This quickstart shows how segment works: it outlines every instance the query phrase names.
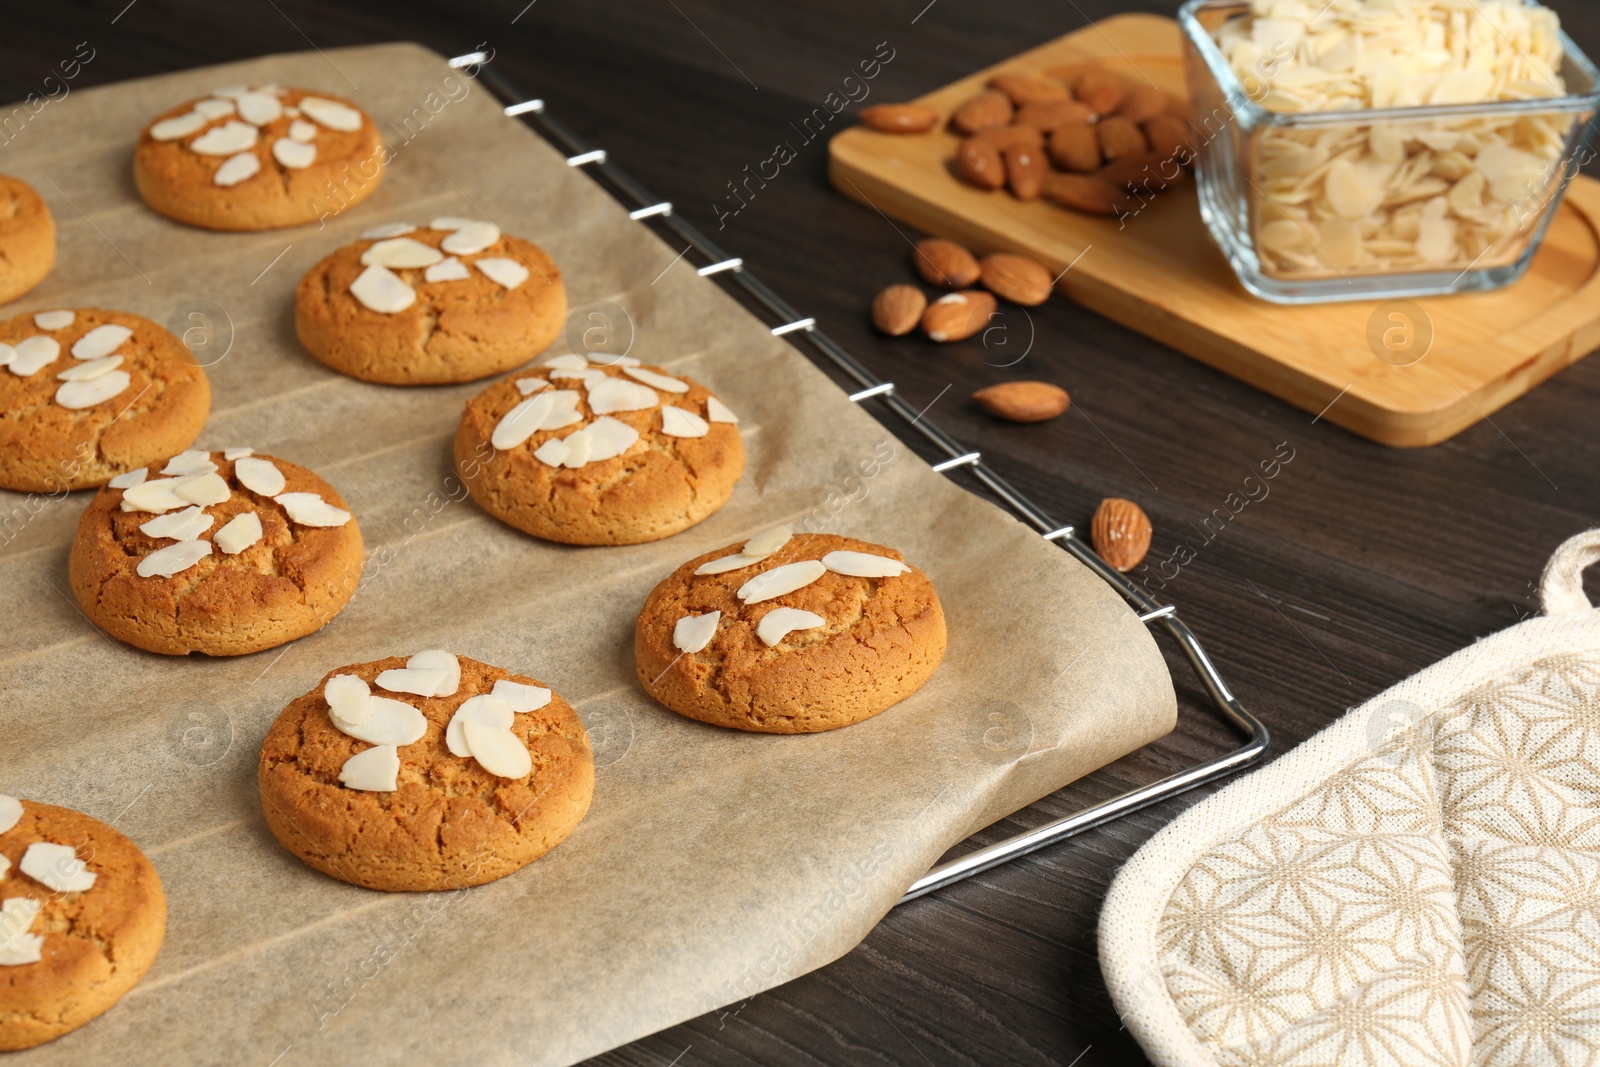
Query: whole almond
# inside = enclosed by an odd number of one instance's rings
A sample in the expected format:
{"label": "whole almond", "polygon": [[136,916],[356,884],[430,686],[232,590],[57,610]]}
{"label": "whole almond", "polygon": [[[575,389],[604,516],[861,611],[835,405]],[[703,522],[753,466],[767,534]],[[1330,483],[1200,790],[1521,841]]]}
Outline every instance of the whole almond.
{"label": "whole almond", "polygon": [[1115,113],[1127,92],[1121,78],[1107,71],[1094,70],[1081,74],[1072,85],[1076,98],[1085,104],[1098,115],[1106,116]]}
{"label": "whole almond", "polygon": [[1065,170],[1080,173],[1092,173],[1100,168],[1102,159],[1098,139],[1093,126],[1085,125],[1064,125],[1051,131],[1049,141],[1049,155],[1055,164]]}
{"label": "whole almond", "polygon": [[952,117],[951,124],[958,131],[965,134],[973,134],[989,128],[1006,125],[1011,122],[1014,109],[1011,99],[1005,93],[991,89],[979,94],[960,107]]}
{"label": "whole almond", "polygon": [[991,386],[973,393],[974,399],[989,413],[1001,418],[1017,422],[1040,422],[1056,417],[1068,410],[1071,400],[1066,392],[1054,384],[1037,381],[1014,381]]}
{"label": "whole almond", "polygon": [[891,336],[901,336],[909,333],[918,326],[928,303],[924,294],[915,286],[904,284],[889,285],[875,297],[871,307],[872,321],[879,330]]}
{"label": "whole almond", "polygon": [[961,289],[973,284],[980,278],[980,269],[976,257],[964,247],[952,241],[940,238],[924,238],[914,246],[913,265],[919,276],[932,285],[952,289]]}
{"label": "whole almond", "polygon": [[1157,115],[1143,124],[1152,150],[1165,158],[1173,159],[1182,164],[1191,163],[1194,158],[1193,141],[1189,124],[1171,115]]}
{"label": "whole almond", "polygon": [[995,298],[987,292],[968,290],[945,295],[930,303],[922,316],[921,327],[930,339],[937,342],[955,342],[969,338],[983,329],[997,309]]}
{"label": "whole almond", "polygon": [[1116,114],[1137,124],[1143,123],[1156,116],[1167,112],[1171,99],[1165,91],[1149,84],[1134,89],[1128,93],[1119,106]]}
{"label": "whole almond", "polygon": [[940,120],[940,113],[937,109],[921,104],[890,103],[865,107],[859,114],[861,122],[869,127],[883,132],[900,133],[921,133],[932,129]]}
{"label": "whole almond", "polygon": [[1119,572],[1127,572],[1137,566],[1148,553],[1154,530],[1149,519],[1139,506],[1131,501],[1119,498],[1106,498],[1100,503],[1092,519],[1090,532],[1093,546],[1102,559]]}
{"label": "whole almond", "polygon": [[1127,194],[1117,186],[1096,175],[1074,174],[1054,174],[1046,182],[1044,196],[1061,206],[1080,212],[1111,216],[1124,214],[1131,206]]}
{"label": "whole almond", "polygon": [[998,189],[1005,183],[1005,175],[1003,162],[1000,152],[991,141],[976,135],[963,140],[957,151],[956,162],[961,176],[971,184],[984,189]]}
{"label": "whole almond", "polygon": [[1142,154],[1149,151],[1149,145],[1141,129],[1128,119],[1118,116],[1103,118],[1095,127],[1101,151],[1108,161],[1115,161],[1123,158]]}
{"label": "whole almond", "polygon": [[1156,152],[1146,152],[1118,160],[1104,167],[1097,176],[1144,199],[1182,183],[1186,176],[1184,171],[1175,161]]}
{"label": "whole almond", "polygon": [[991,146],[1002,153],[1008,149],[1019,146],[1029,147],[1041,150],[1044,148],[1045,133],[1037,127],[1012,125],[992,128],[973,135],[969,139]]}
{"label": "whole almond", "polygon": [[1016,127],[1033,127],[1043,130],[1050,130],[1059,126],[1072,124],[1085,125],[1093,121],[1094,113],[1083,103],[1069,99],[1058,101],[1024,105],[1017,110],[1013,120]]}
{"label": "whole almond", "polygon": [[994,76],[989,83],[991,87],[1004,93],[1019,107],[1031,104],[1039,104],[1070,100],[1071,96],[1066,86],[1055,79],[1041,75],[1025,73],[1004,73]]}
{"label": "whole almond", "polygon": [[1023,306],[1036,306],[1045,302],[1052,292],[1053,280],[1048,269],[1033,259],[1019,254],[1000,252],[986,256],[979,261],[982,285],[999,297]]}
{"label": "whole almond", "polygon": [[1007,149],[1002,153],[1010,190],[1017,199],[1027,201],[1038,199],[1041,194],[1043,186],[1050,172],[1050,168],[1042,148],[1019,145]]}

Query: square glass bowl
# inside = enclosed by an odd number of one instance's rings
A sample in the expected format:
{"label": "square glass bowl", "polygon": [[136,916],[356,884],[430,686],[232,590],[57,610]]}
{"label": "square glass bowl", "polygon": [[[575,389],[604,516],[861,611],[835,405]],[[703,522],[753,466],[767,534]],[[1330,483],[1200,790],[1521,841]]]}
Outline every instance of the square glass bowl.
{"label": "square glass bowl", "polygon": [[1600,71],[1562,32],[1564,96],[1488,103],[1289,113],[1269,110],[1252,98],[1212,36],[1227,19],[1250,12],[1248,0],[1190,0],[1179,10],[1196,153],[1195,165],[1202,216],[1246,290],[1283,305],[1442,294],[1499,288],[1515,281],[1525,272],[1559,205],[1565,186],[1587,157],[1592,120],[1600,104]]}

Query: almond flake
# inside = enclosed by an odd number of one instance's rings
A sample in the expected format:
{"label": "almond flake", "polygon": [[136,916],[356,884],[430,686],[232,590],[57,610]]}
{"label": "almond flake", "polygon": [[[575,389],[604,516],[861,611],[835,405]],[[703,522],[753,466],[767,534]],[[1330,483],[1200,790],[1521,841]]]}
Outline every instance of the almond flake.
{"label": "almond flake", "polygon": [[223,453],[224,459],[231,462],[254,454],[252,448],[244,447],[236,447],[232,448],[224,448]]}
{"label": "almond flake", "polygon": [[389,268],[411,268],[426,267],[440,262],[443,257],[437,249],[409,237],[397,237],[378,241],[363,252],[359,261],[364,265],[376,264]]}
{"label": "almond flake", "polygon": [[554,407],[539,426],[539,430],[557,430],[581,421],[583,417],[578,408],[580,397],[576,390],[555,389],[539,395],[550,397]]}
{"label": "almond flake", "polygon": [[260,160],[253,152],[245,151],[229,157],[217,170],[213,176],[214,184],[223,187],[230,187],[238,184],[259,173],[261,167]]}
{"label": "almond flake", "polygon": [[533,453],[535,458],[551,467],[561,467],[568,455],[568,447],[565,441],[557,438],[551,438],[539,446]]}
{"label": "almond flake", "polygon": [[339,781],[348,788],[363,791],[392,792],[397,790],[400,762],[396,745],[378,745],[357,753],[345,761],[339,774]]}
{"label": "almond flake", "polygon": [[326,528],[343,526],[352,519],[349,512],[327,503],[319,494],[310,492],[292,492],[280,494],[274,497],[275,502],[284,508],[292,521],[302,526]]}
{"label": "almond flake", "polygon": [[362,112],[343,104],[322,98],[306,96],[300,100],[298,106],[305,115],[320,125],[333,130],[345,132],[353,132],[362,128]]}
{"label": "almond flake", "polygon": [[85,409],[105,402],[119,395],[131,385],[131,377],[126,371],[112,370],[107,373],[87,381],[66,381],[56,390],[55,401],[63,407],[73,410]]}
{"label": "almond flake", "polygon": [[[42,907],[41,900],[25,897],[12,897],[0,904],[0,966],[17,966],[41,962],[44,937],[30,932]],[[0,868],[0,876],[3,876],[9,861]]]}
{"label": "almond flake", "polygon": [[624,366],[623,370],[625,374],[653,388],[672,393],[686,393],[690,387],[685,382],[659,373],[635,366]]}
{"label": "almond flake", "polygon": [[[315,125],[302,119],[297,119],[289,126],[288,137],[295,141],[308,144],[314,141],[317,134],[317,130]],[[406,232],[410,232],[410,227],[407,227]]]}
{"label": "almond flake", "polygon": [[698,575],[714,575],[755,565],[767,558],[767,554],[753,554],[738,553],[718,558],[701,565],[694,573]]}
{"label": "almond flake", "polygon": [[443,685],[449,675],[445,668],[409,667],[383,670],[377,677],[376,683],[379,687],[388,691],[430,697]]}
{"label": "almond flake", "polygon": [[170,141],[180,139],[196,132],[205,126],[210,119],[196,109],[183,114],[157,122],[150,127],[150,136],[157,141]]}
{"label": "almond flake", "polygon": [[406,665],[408,669],[418,670],[425,669],[443,671],[443,676],[431,695],[437,697],[451,696],[459,689],[461,670],[459,658],[446,650],[432,649],[417,653],[408,659]]}
{"label": "almond flake", "polygon": [[694,654],[703,650],[709,643],[715,634],[721,617],[720,611],[713,611],[706,614],[685,616],[676,622],[673,633],[673,645],[683,654]]}
{"label": "almond flake", "polygon": [[369,309],[382,314],[395,314],[411,306],[416,297],[415,291],[396,275],[382,265],[369,265],[351,284],[349,290],[358,301]]}
{"label": "almond flake", "polygon": [[286,479],[282,473],[270,460],[253,456],[241,458],[235,461],[233,474],[235,479],[244,488],[262,496],[275,497],[285,491]]}
{"label": "almond flake", "polygon": [[[474,265],[485,275],[508,290],[514,290],[527,280],[530,272],[523,264],[511,259],[499,257],[486,257],[474,261]],[[451,238],[446,238],[447,244]]]}
{"label": "almond flake", "polygon": [[17,825],[23,815],[23,805],[18,799],[9,795],[0,794],[0,834],[8,832]]}
{"label": "almond flake", "polygon": [[544,366],[553,368],[570,369],[585,369],[590,365],[584,357],[570,353],[556,356],[544,362]]}
{"label": "almond flake", "polygon": [[769,647],[774,647],[793,631],[814,628],[824,625],[826,620],[821,616],[809,611],[784,607],[777,607],[767,612],[757,626],[757,636]]}
{"label": "almond flake", "polygon": [[701,438],[709,433],[709,423],[698,414],[676,406],[664,405],[662,409],[662,434],[680,438]]}
{"label": "almond flake", "polygon": [[230,499],[232,492],[227,483],[219,474],[213,472],[179,478],[172,488],[173,493],[180,498],[191,503],[202,505],[210,505],[222,503]]}
{"label": "almond flake", "polygon": [[757,603],[793,592],[810,584],[827,572],[820,560],[806,560],[780,566],[751,578],[737,592],[737,597],[747,605]]}
{"label": "almond flake", "polygon": [[465,280],[470,277],[470,272],[464,263],[452,255],[428,267],[424,274],[424,280],[429,283],[446,281]]}
{"label": "almond flake", "polygon": [[714,396],[710,396],[707,400],[707,417],[709,422],[735,424],[739,421],[737,417],[724,403]]}
{"label": "almond flake", "polygon": [[224,554],[235,555],[259,542],[263,536],[263,531],[259,517],[256,512],[246,512],[236,516],[217,531],[213,536],[213,541]]}
{"label": "almond flake", "polygon": [[60,353],[60,345],[52,338],[36,335],[19,342],[13,349],[12,357],[8,362],[8,367],[14,374],[24,377],[29,376],[56,360]]}
{"label": "almond flake", "polygon": [[491,446],[498,450],[503,451],[517,447],[526,441],[556,409],[558,403],[554,398],[559,391],[539,393],[521,401],[499,420],[491,435]]}
{"label": "almond flake", "polygon": [[562,460],[562,467],[577,469],[590,461],[593,448],[593,437],[587,429],[582,429],[571,434],[563,440],[565,451]]}
{"label": "almond flake", "polygon": [[497,695],[476,695],[463,702],[454,713],[446,729],[446,744],[449,751],[455,756],[467,758],[473,754],[465,739],[463,728],[468,720],[491,729],[508,731],[515,721],[514,710],[509,703]]}
{"label": "almond flake", "polygon": [[51,331],[63,329],[71,325],[75,319],[75,312],[71,310],[56,310],[52,311],[39,312],[34,315],[34,321],[37,327]]}
{"label": "almond flake", "polygon": [[463,723],[462,736],[473,757],[483,769],[498,777],[519,780],[532,772],[531,756],[525,744],[508,729],[498,729],[467,718]]}
{"label": "almond flake", "polygon": [[283,137],[275,140],[272,146],[272,153],[278,163],[287,169],[304,169],[310,167],[317,159],[317,149],[315,145],[289,137]]}
{"label": "almond flake", "polygon": [[178,542],[157,550],[140,560],[136,567],[136,573],[141,577],[161,576],[168,577],[188,569],[212,554],[212,544],[204,540],[187,540]]}
{"label": "almond flake", "polygon": [[179,482],[175,477],[150,480],[141,480],[130,487],[124,489],[121,503],[122,511],[141,511],[158,514],[175,509],[187,507],[191,503],[176,495],[174,491]]}
{"label": "almond flake", "polygon": [[190,143],[188,147],[199,154],[217,156],[231,156],[251,150],[257,142],[259,132],[253,125],[235,120],[230,120],[222,125],[211,129]]}
{"label": "almond flake", "polygon": [[881,578],[897,576],[910,571],[910,567],[902,562],[891,558],[875,554],[852,551],[833,551],[824,555],[821,562],[830,571],[843,575],[870,578]]}
{"label": "almond flake", "polygon": [[280,118],[282,114],[282,106],[278,99],[269,92],[253,91],[239,95],[235,101],[238,114],[246,122],[258,127],[266,125]]}
{"label": "almond flake", "polygon": [[98,877],[96,873],[89,871],[85,862],[78,857],[75,849],[70,846],[45,842],[35,842],[28,847],[19,865],[22,872],[48,888],[60,893],[83,892],[92,888]]}
{"label": "almond flake", "polygon": [[363,679],[354,675],[334,675],[325,683],[323,693],[325,702],[329,705],[330,717],[345,725],[358,727],[367,721],[372,712],[370,687]]}
{"label": "almond flake", "polygon": [[661,402],[655,391],[640,384],[604,375],[603,372],[595,371],[596,376],[587,381],[587,399],[591,411],[597,415],[653,408]]}
{"label": "almond flake", "polygon": [[375,745],[406,746],[425,736],[428,721],[421,711],[409,704],[395,699],[373,695],[369,697],[367,716],[360,723],[351,723],[338,716],[330,716],[330,720],[337,729],[348,736]]}
{"label": "almond flake", "polygon": [[360,236],[366,239],[379,239],[403,236],[416,230],[415,226],[407,222],[397,222],[373,228],[363,232]]}
{"label": "almond flake", "polygon": [[541,709],[549,704],[552,696],[551,690],[545,687],[503,679],[495,681],[491,696],[504,702],[516,713],[526,713]]}
{"label": "almond flake", "polygon": [[219,98],[207,98],[196,103],[193,108],[193,112],[202,116],[205,120],[210,121],[230,115],[235,112],[235,105],[232,100]]}
{"label": "almond flake", "polygon": [[481,252],[492,246],[500,240],[501,232],[494,224],[484,221],[472,221],[452,233],[441,241],[440,249],[447,253],[459,255],[469,255]]}
{"label": "almond flake", "polygon": [[133,331],[128,327],[115,324],[107,324],[93,328],[77,340],[72,347],[71,354],[74,358],[81,360],[97,359],[110,355],[131,337]]}
{"label": "almond flake", "polygon": [[209,452],[200,450],[186,450],[174,456],[165,464],[160,473],[175,476],[187,476],[214,472],[218,469],[216,464],[211,460]]}
{"label": "almond flake", "polygon": [[601,369],[589,367],[573,368],[556,367],[549,370],[548,374],[551,379],[574,379],[589,382],[607,379],[608,377]]}
{"label": "almond flake", "polygon": [[56,375],[58,380],[66,381],[91,380],[116,369],[123,361],[122,355],[113,355],[100,359],[77,363]]}
{"label": "almond flake", "polygon": [[535,377],[516,379],[515,385],[521,395],[527,396],[545,388],[550,384],[547,380]]}
{"label": "almond flake", "polygon": [[590,451],[589,462],[603,461],[623,454],[639,440],[640,435],[634,427],[608,416],[601,416],[589,425],[585,432],[590,436]]}
{"label": "almond flake", "polygon": [[209,530],[216,520],[202,509],[196,505],[182,510],[165,513],[142,524],[139,530],[149,536],[159,538],[169,538],[179,541],[193,541]]}

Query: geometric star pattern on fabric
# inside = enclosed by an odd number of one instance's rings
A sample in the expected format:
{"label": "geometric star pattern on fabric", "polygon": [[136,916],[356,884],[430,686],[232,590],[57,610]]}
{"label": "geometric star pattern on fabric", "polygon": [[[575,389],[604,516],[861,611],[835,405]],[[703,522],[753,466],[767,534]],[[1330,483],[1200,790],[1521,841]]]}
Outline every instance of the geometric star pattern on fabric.
{"label": "geometric star pattern on fabric", "polygon": [[1600,1064],[1600,665],[1579,655],[1556,655],[1537,661],[1508,678],[1472,689],[1447,706],[1422,710],[1395,735],[1377,735],[1368,752],[1297,799],[1200,856],[1168,898],[1156,930],[1160,979],[1188,1025],[1225,1065],[1557,1065]]}

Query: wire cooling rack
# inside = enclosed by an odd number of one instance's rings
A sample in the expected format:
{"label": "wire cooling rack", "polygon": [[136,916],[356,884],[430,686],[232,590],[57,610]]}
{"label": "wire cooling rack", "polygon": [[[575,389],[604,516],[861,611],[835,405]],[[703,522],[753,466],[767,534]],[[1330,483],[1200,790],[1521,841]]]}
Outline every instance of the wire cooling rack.
{"label": "wire cooling rack", "polygon": [[526,96],[509,80],[487,66],[491,56],[476,51],[449,59],[452,68],[477,68],[477,77],[503,102],[505,115],[525,122],[565,154],[569,166],[590,171],[629,211],[629,219],[664,229],[689,246],[704,262],[695,268],[702,277],[716,276],[737,286],[778,321],[769,328],[773,336],[800,335],[820,356],[858,386],[848,399],[881,406],[946,457],[931,469],[951,476],[961,472],[977,480],[1045,538],[1058,545],[1106,581],[1138,610],[1140,621],[1168,635],[1181,647],[1210,697],[1218,716],[1245,737],[1242,746],[1153,782],[940,864],[912,884],[898,903],[904,903],[1216,779],[1254,762],[1269,748],[1268,729],[1238,702],[1197,638],[1169,604],[1163,606],[1106,563],[1077,537],[1073,527],[1059,525],[983,461],[980,452],[968,449],[897,396],[893,382],[882,382],[818,328],[814,318],[803,317],[747,268],[740,257],[732,257],[612,161],[604,149],[589,144],[549,113],[543,100]]}

